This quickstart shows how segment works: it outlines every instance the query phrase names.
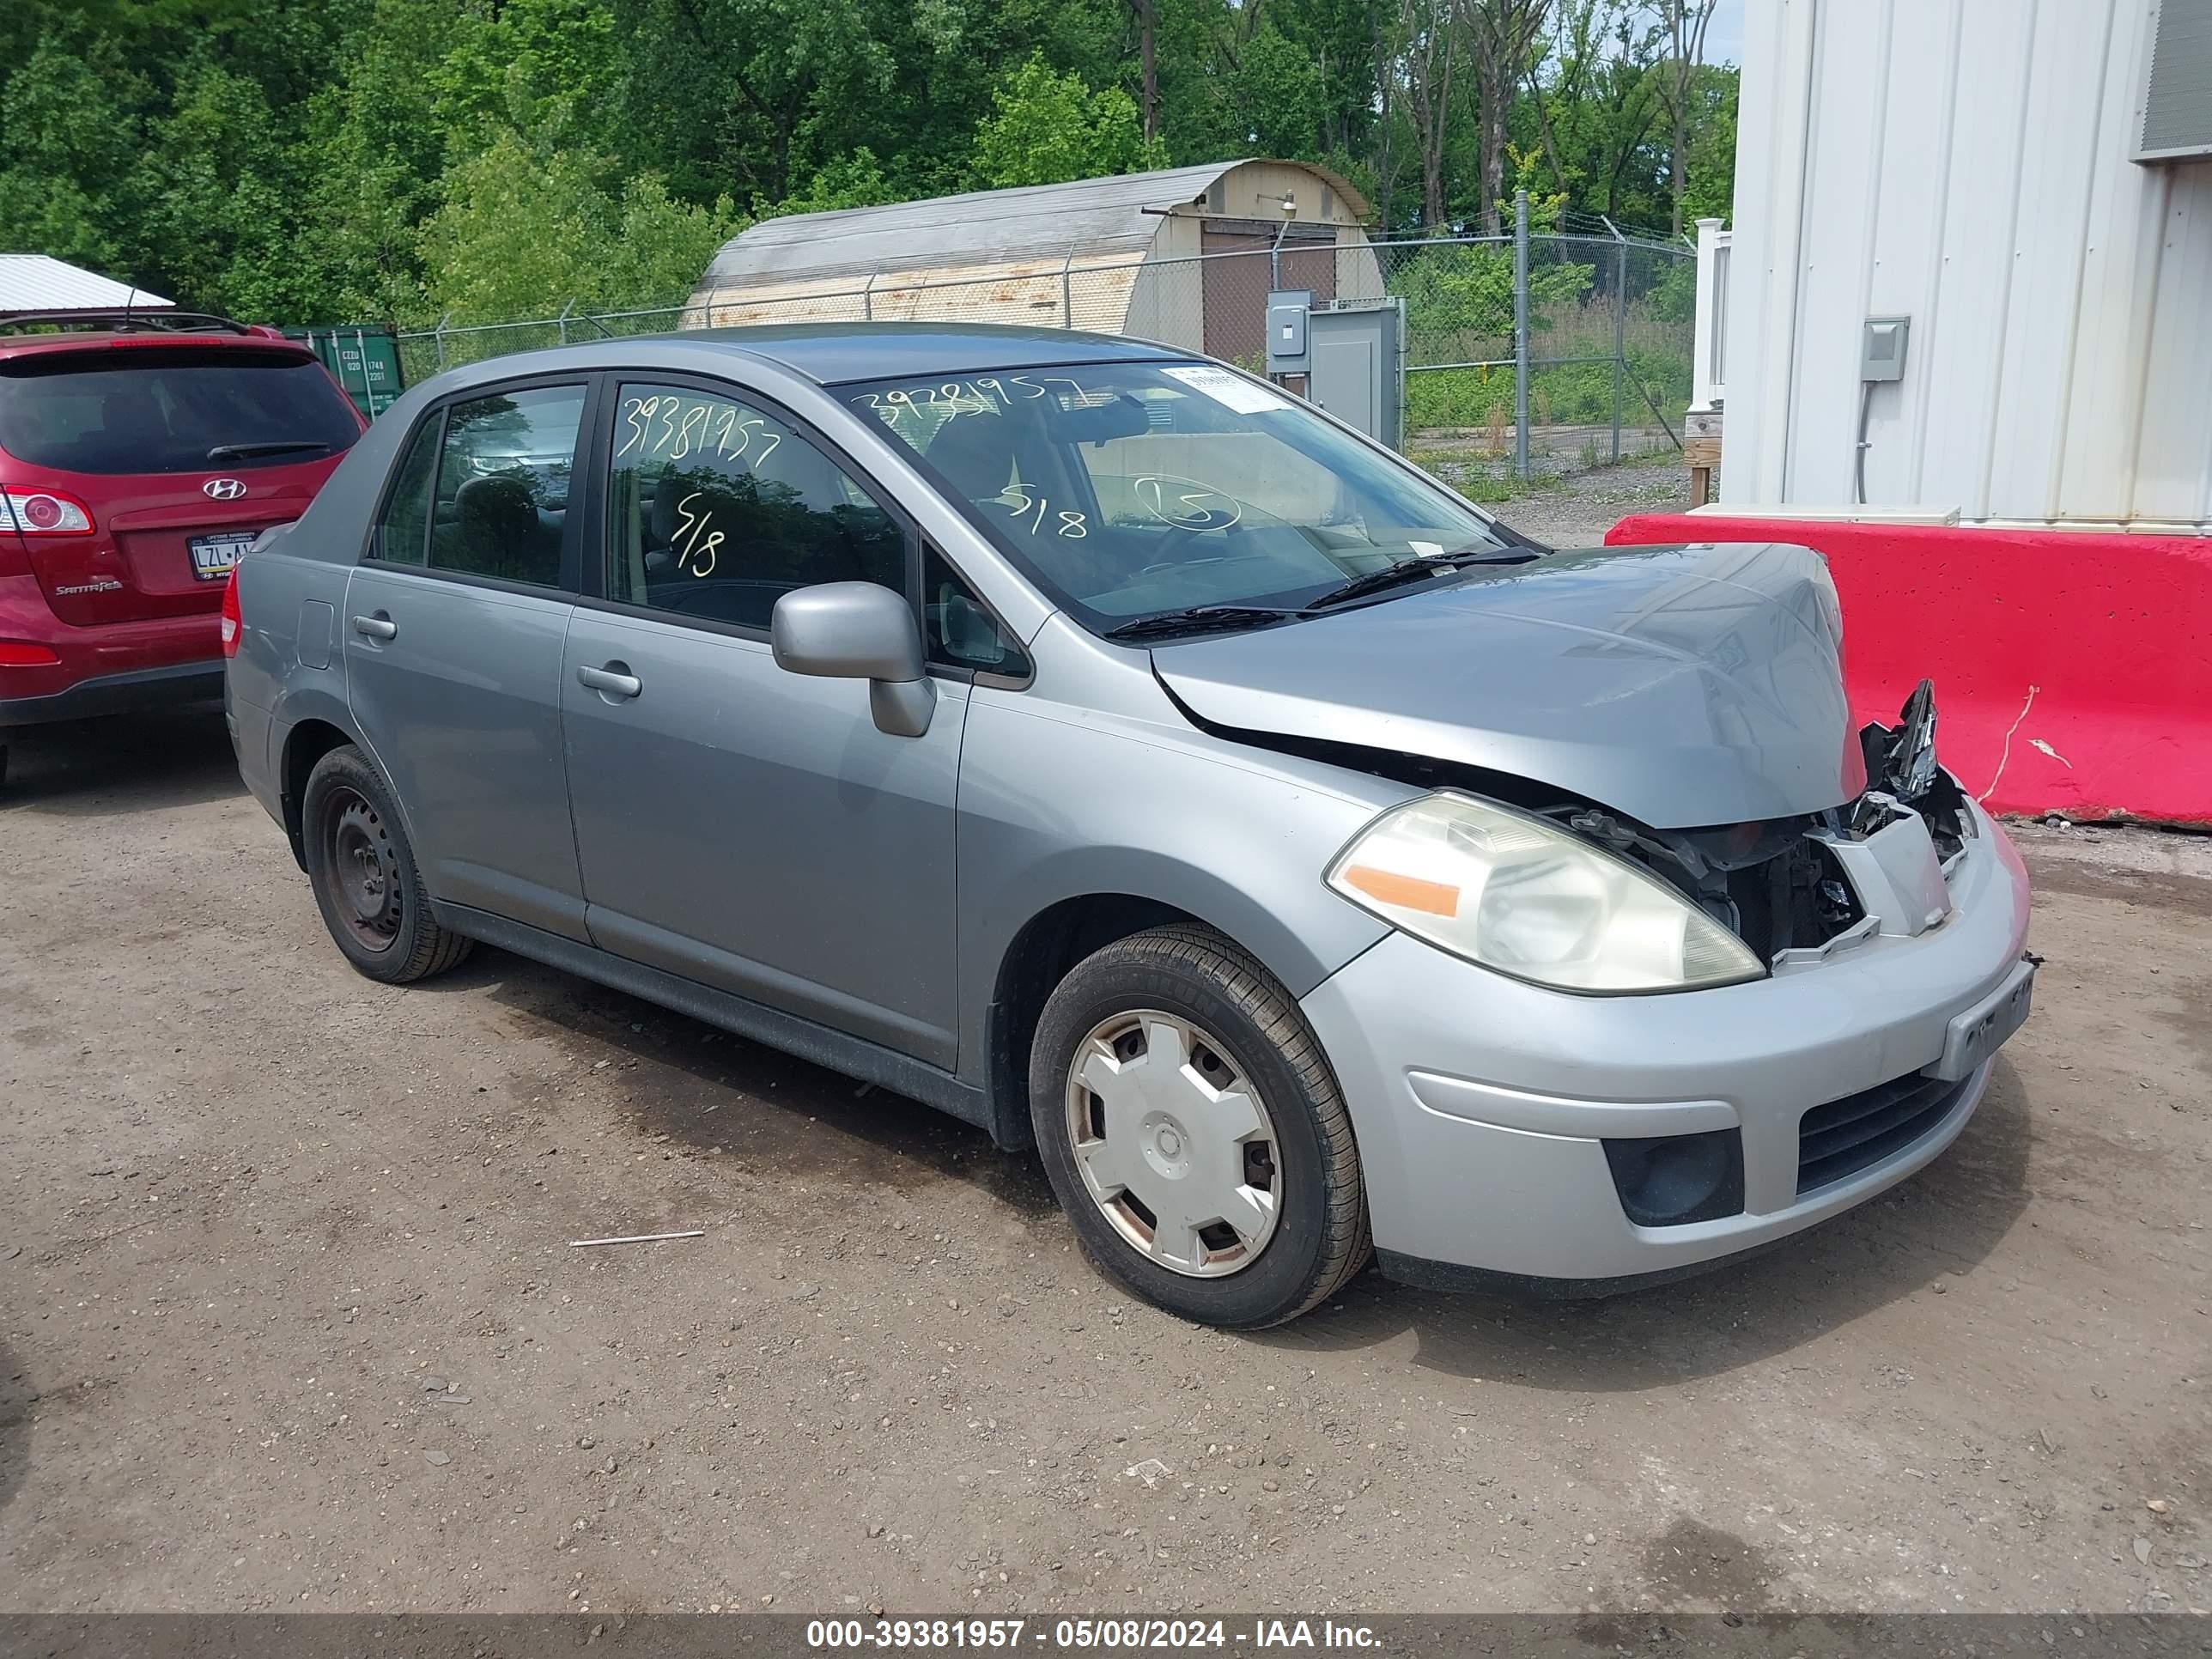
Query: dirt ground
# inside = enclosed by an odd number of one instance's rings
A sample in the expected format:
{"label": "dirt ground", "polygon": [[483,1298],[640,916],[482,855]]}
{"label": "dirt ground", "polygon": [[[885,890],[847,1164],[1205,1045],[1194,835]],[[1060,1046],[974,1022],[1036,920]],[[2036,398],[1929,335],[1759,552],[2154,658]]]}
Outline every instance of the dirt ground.
{"label": "dirt ground", "polygon": [[[1252,1339],[1194,1330],[1108,1290],[1083,1263],[1037,1170],[944,1117],[626,998],[490,951],[433,987],[386,991],[343,964],[275,828],[240,790],[218,719],[19,736],[0,819],[0,1598],[7,1609],[974,1610],[2148,1609],[2212,1603],[2212,1265],[2205,1236],[2212,1083],[2212,846],[2141,832],[2023,831],[2038,884],[2039,1006],[1956,1147],[1897,1192],[1755,1262],[1664,1291],[1566,1307],[1415,1293],[1370,1275],[1294,1327]],[[572,1238],[695,1228],[696,1239],[580,1251]]]}

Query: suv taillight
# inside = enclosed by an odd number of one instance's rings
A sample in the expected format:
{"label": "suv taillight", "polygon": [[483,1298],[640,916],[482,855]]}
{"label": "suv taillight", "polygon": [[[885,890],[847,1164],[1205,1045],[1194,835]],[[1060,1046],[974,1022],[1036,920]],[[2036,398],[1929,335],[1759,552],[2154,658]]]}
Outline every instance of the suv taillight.
{"label": "suv taillight", "polygon": [[239,568],[234,565],[227,579],[221,605],[220,627],[222,653],[226,659],[234,658],[240,645],[242,624],[238,585]]}
{"label": "suv taillight", "polygon": [[0,487],[0,522],[12,522],[13,527],[27,536],[81,535],[92,533],[95,526],[89,511],[82,501],[55,491]]}

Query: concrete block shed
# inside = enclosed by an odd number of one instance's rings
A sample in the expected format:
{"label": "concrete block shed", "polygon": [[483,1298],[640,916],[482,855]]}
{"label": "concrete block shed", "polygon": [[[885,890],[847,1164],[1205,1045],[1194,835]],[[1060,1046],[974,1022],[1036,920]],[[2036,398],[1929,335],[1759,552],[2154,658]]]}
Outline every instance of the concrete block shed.
{"label": "concrete block shed", "polygon": [[730,240],[716,255],[691,299],[687,326],[818,320],[957,320],[1038,325],[1137,335],[1231,359],[1257,359],[1264,350],[1265,301],[1271,283],[1312,290],[1317,301],[1382,295],[1382,274],[1363,228],[1370,210],[1352,185],[1328,170],[1300,162],[1243,160],[1045,185],[992,191],[763,221]]}
{"label": "concrete block shed", "polygon": [[[1724,299],[1707,285],[1700,377],[1725,413],[1720,499],[1728,507],[1833,507],[1854,502],[1863,417],[1866,507],[1980,523],[2198,532],[2212,528],[2212,0],[1765,0],[1747,9],[1734,228],[1702,262],[1725,283]],[[1868,320],[1909,319],[1901,374],[1887,379]]]}

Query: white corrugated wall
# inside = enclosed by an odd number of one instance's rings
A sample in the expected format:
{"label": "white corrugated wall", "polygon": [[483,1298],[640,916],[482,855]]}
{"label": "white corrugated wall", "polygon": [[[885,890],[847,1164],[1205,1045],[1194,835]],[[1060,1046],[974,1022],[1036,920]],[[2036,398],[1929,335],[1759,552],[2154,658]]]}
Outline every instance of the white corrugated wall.
{"label": "white corrugated wall", "polygon": [[1753,0],[1747,9],[1726,342],[1727,388],[1722,498],[1729,503],[1833,505],[1852,501],[1862,322],[1869,314],[1908,314],[1913,320],[1905,379],[1873,391],[1865,491],[1869,505],[1958,508],[1965,519],[2212,526],[2212,162],[2142,167],[2128,160],[2148,40],[2148,0]]}

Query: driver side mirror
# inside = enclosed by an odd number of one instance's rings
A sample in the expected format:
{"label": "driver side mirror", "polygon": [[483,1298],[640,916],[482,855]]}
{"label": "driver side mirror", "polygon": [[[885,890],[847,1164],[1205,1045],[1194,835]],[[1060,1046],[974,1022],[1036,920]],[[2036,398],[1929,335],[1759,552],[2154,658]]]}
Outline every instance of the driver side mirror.
{"label": "driver side mirror", "polygon": [[801,588],[781,595],[773,609],[770,629],[773,656],[780,667],[795,673],[826,678],[863,678],[869,682],[871,714],[878,727],[888,734],[917,738],[927,731],[933,713],[935,690],[926,673],[922,639],[906,598],[876,583],[843,580]]}

